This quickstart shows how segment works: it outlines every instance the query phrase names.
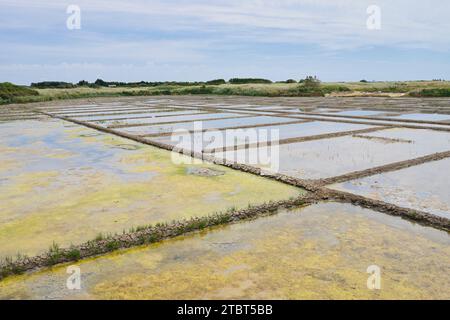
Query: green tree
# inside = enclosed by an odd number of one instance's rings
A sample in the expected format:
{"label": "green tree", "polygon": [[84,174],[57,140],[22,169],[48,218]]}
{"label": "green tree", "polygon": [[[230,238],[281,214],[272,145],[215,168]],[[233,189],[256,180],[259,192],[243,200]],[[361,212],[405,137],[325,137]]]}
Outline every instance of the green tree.
{"label": "green tree", "polygon": [[303,83],[303,86],[308,89],[314,90],[318,90],[320,87],[321,81],[315,76],[308,76],[300,83]]}

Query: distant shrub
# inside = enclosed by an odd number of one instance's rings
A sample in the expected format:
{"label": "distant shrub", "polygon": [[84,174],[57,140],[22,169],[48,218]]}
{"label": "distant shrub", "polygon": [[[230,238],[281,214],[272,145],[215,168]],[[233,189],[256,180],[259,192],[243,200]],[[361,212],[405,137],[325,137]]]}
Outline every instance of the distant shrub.
{"label": "distant shrub", "polygon": [[373,92],[394,93],[405,93],[410,91],[410,88],[404,83],[396,83],[391,85],[383,87],[373,87],[375,86],[364,87],[356,89],[358,91]]}
{"label": "distant shrub", "polygon": [[176,93],[185,94],[212,94],[214,90],[214,87],[210,87],[203,85],[199,87],[193,87],[182,89]]}
{"label": "distant shrub", "polygon": [[51,88],[63,89],[68,88],[72,88],[76,87],[71,83],[58,81],[43,81],[45,82],[31,83],[31,87],[36,88],[42,89]]}
{"label": "distant shrub", "polygon": [[5,83],[0,83],[0,98],[2,101],[2,103],[6,103],[11,100],[15,98],[29,96],[36,96],[40,94],[36,91],[26,87],[15,85],[11,83],[7,82],[3,82]]}
{"label": "distant shrub", "polygon": [[[90,83],[83,80],[79,82],[80,86],[84,85],[88,85],[90,87],[131,87],[165,87],[184,86],[182,87],[191,86],[196,86],[206,84],[203,82],[178,82],[174,81],[156,82],[148,82],[144,81],[136,82],[127,82],[109,81],[105,81],[101,79],[97,79],[94,83]],[[226,82],[222,79],[212,80],[215,81],[221,81]]]}
{"label": "distant shrub", "polygon": [[85,80],[82,80],[78,82],[77,85],[78,86],[89,86],[90,84],[89,82]]}
{"label": "distant shrub", "polygon": [[105,82],[105,81],[101,79],[97,79],[94,83],[95,85],[100,86],[108,86],[108,82]]}
{"label": "distant shrub", "polygon": [[320,87],[321,82],[320,81],[316,76],[307,76],[306,78],[299,82],[302,83],[305,88],[312,89],[319,89]]}
{"label": "distant shrub", "polygon": [[293,83],[297,83],[297,81],[293,79],[287,79],[289,80],[279,81],[274,82],[277,83],[284,83],[288,84]]}
{"label": "distant shrub", "polygon": [[231,95],[235,94],[233,88],[227,87],[223,87],[221,88],[219,89],[221,90],[217,90],[213,93],[217,94],[222,95]]}
{"label": "distant shrub", "polygon": [[368,81],[364,79],[360,80],[361,83],[368,83]]}
{"label": "distant shrub", "polygon": [[382,92],[397,93],[404,93],[409,92],[409,88],[407,87],[395,85],[393,86],[386,87],[381,89]]}
{"label": "distant shrub", "polygon": [[402,83],[396,83],[391,85],[383,87],[371,86],[364,86],[359,88],[355,88],[355,91],[369,92],[374,93],[406,93],[410,91],[411,89],[406,84]]}
{"label": "distant shrub", "polygon": [[351,89],[345,86],[339,85],[323,85],[325,86],[321,86],[320,89],[323,93],[341,92],[347,92],[351,91]]}
{"label": "distant shrub", "polygon": [[421,97],[450,97],[450,88],[437,88],[433,89],[423,89],[420,91],[416,92],[412,92],[411,91],[410,96]]}
{"label": "distant shrub", "polygon": [[226,81],[223,79],[214,79],[216,80],[211,80],[206,82],[207,85],[217,85],[226,84]]}
{"label": "distant shrub", "polygon": [[300,85],[302,86],[298,86],[289,90],[289,95],[292,96],[308,97],[309,96],[324,96],[324,92],[319,88],[311,88]]}
{"label": "distant shrub", "polygon": [[257,78],[233,78],[229,80],[229,83],[234,84],[251,84],[249,83],[258,84],[258,83],[267,84],[272,83],[272,81],[267,79]]}

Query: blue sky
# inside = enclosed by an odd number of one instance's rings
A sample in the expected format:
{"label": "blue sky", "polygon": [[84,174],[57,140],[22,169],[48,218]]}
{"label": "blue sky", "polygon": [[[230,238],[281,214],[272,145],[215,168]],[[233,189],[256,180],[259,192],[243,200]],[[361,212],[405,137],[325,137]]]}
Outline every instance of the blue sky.
{"label": "blue sky", "polygon": [[[0,0],[0,80],[23,84],[47,80],[56,80],[76,82],[82,79],[93,81],[98,78],[113,81],[163,81],[167,80],[190,81],[237,77],[262,77],[274,80],[299,79],[309,75],[316,75],[323,81],[392,80],[408,80],[442,78],[450,80],[450,2],[443,0],[418,1],[414,0],[247,0],[162,0],[158,1],[148,0]],[[66,27],[67,7],[72,4],[81,8],[81,30],[70,30]],[[370,5],[377,5],[381,11],[381,30],[368,30],[366,23],[369,16],[366,11]]]}

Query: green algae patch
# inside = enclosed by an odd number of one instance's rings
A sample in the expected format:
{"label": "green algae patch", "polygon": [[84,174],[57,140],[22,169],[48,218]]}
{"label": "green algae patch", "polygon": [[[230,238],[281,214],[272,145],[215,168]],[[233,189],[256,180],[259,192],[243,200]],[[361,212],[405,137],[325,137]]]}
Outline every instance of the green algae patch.
{"label": "green algae patch", "polygon": [[[413,224],[408,221],[345,204],[325,203],[292,210],[285,210],[277,215],[231,225],[180,237],[140,248],[116,252],[105,256],[84,260],[77,263],[80,268],[82,283],[80,292],[66,289],[67,266],[61,266],[31,274],[8,278],[0,283],[0,298],[127,299],[361,299],[448,299],[450,282],[448,267],[450,260],[450,239],[447,233]],[[377,265],[381,270],[381,290],[371,290],[367,289],[367,267]]]}
{"label": "green algae patch", "polygon": [[[120,233],[133,227],[205,215],[231,208],[245,208],[250,204],[259,204],[272,200],[280,200],[301,195],[302,190],[252,175],[205,163],[193,164],[173,164],[170,152],[141,144],[108,134],[99,134],[94,130],[78,126],[66,126],[64,121],[49,120],[8,123],[0,125],[0,245],[0,257],[14,256],[18,253],[34,255],[44,252],[54,241],[64,248],[93,239],[99,234]],[[221,172],[220,175],[196,175],[190,172]]]}

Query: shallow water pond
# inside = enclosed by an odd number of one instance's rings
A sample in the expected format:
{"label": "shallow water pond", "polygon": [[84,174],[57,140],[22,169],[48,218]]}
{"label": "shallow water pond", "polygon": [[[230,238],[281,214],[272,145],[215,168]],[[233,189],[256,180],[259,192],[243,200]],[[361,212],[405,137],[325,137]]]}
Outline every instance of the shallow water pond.
{"label": "shallow water pond", "polygon": [[447,125],[438,124],[416,123],[409,123],[393,121],[389,121],[383,120],[383,117],[378,117],[381,119],[372,118],[374,119],[346,119],[338,117],[334,117],[332,116],[326,117],[319,115],[301,115],[302,118],[315,120],[320,119],[320,120],[335,121],[339,122],[340,121],[356,121],[359,123],[365,123],[374,125],[386,125],[390,126],[394,125],[403,126],[414,126],[418,128],[428,128],[426,127],[441,128],[447,129],[450,127]]}
{"label": "shallow water pond", "polygon": [[[192,160],[166,151],[62,121],[25,121],[0,124],[0,257],[21,253],[32,255],[46,250],[54,241],[63,246],[86,241],[95,238],[98,233],[120,232],[133,226],[207,214],[233,207],[242,208],[248,205],[273,200],[287,199],[300,194],[301,190],[256,176]],[[223,173],[219,175],[208,175],[192,174],[194,168],[216,171]]]}
{"label": "shallow water pond", "polygon": [[192,130],[217,129],[232,127],[253,125],[288,122],[297,120],[294,119],[265,116],[244,116],[240,118],[212,120],[200,120],[197,122],[191,122],[160,125],[152,125],[141,127],[121,128],[120,131],[138,135],[145,134],[154,134],[172,132],[176,130],[184,130],[188,131]]}
{"label": "shallow water pond", "polygon": [[72,117],[78,116],[83,117],[91,114],[93,115],[106,113],[117,114],[132,112],[149,111],[147,112],[169,110],[163,108],[141,107],[128,107],[123,106],[119,107],[112,108],[112,107],[84,108],[79,108],[70,110],[64,109],[58,109],[50,110],[49,113],[57,115],[74,116]]}
{"label": "shallow water pond", "polygon": [[120,125],[147,124],[152,125],[150,124],[167,123],[181,121],[190,121],[199,120],[199,121],[203,120],[223,118],[232,117],[239,117],[244,116],[243,114],[229,113],[211,113],[197,114],[194,110],[193,114],[187,115],[159,117],[157,118],[140,119],[118,120],[104,121],[100,121],[99,124],[103,126]]}
{"label": "shallow water pond", "polygon": [[346,116],[375,116],[385,113],[382,111],[364,110],[347,110],[345,111],[341,111],[332,113],[332,114]]}
{"label": "shallow water pond", "polygon": [[151,139],[156,141],[184,148],[185,149],[199,151],[225,147],[240,146],[247,144],[264,143],[271,141],[277,141],[290,138],[296,138],[324,134],[354,130],[358,130],[370,128],[370,126],[344,123],[320,122],[307,122],[303,123],[291,124],[283,125],[281,124],[269,126],[253,128],[248,128],[235,131],[230,130],[226,131],[214,131],[207,133],[183,134],[175,134],[168,136]]}
{"label": "shallow water pond", "polygon": [[[66,266],[61,266],[31,274],[8,278],[0,283],[0,298],[41,299],[296,299],[450,299],[450,277],[447,269],[450,264],[450,237],[444,232],[419,226],[399,218],[344,204],[325,203],[283,212],[273,216],[218,228],[174,239],[150,246],[124,251],[77,263],[81,271],[81,291],[66,290]],[[381,290],[369,290],[367,286],[369,276],[367,272],[368,266],[379,266],[381,273]]]}
{"label": "shallow water pond", "polygon": [[330,188],[349,192],[365,196],[374,199],[383,201],[405,207],[424,211],[450,219],[450,159],[442,160],[423,164],[396,171],[376,175],[339,184],[331,185]]}
{"label": "shallow water pond", "polygon": [[413,120],[432,121],[446,121],[450,120],[450,115],[448,114],[439,114],[433,113],[435,114],[425,113],[416,113],[412,114],[406,114],[395,117],[392,118],[397,119],[406,119]]}
{"label": "shallow water pond", "polygon": [[[272,155],[271,164],[277,162],[279,168],[278,171],[284,174],[300,178],[311,179],[327,178],[391,163],[411,159],[430,154],[450,150],[450,133],[427,130],[401,129],[388,129],[380,131],[354,136],[349,136],[312,141],[287,144],[279,146],[279,152]],[[241,163],[245,163],[260,167],[264,166],[258,161],[270,151],[259,148],[251,148],[247,150],[230,151],[223,153],[216,153],[217,157]]]}
{"label": "shallow water pond", "polygon": [[204,113],[204,111],[195,111],[191,110],[181,111],[161,111],[155,110],[157,111],[149,111],[145,113],[114,113],[114,115],[110,114],[102,116],[96,116],[94,115],[89,117],[85,116],[81,117],[80,115],[72,115],[71,118],[77,119],[83,121],[87,121],[94,122],[99,121],[118,120],[126,118],[131,119],[136,119],[157,118],[169,116],[171,117],[174,116],[186,115],[199,114]]}

